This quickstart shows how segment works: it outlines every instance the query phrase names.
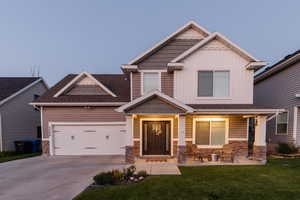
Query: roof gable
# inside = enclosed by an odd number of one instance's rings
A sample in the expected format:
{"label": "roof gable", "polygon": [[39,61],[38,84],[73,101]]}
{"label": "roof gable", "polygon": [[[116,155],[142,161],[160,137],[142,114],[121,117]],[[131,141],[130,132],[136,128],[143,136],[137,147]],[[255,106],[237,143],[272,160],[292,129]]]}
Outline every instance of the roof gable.
{"label": "roof gable", "polygon": [[222,48],[226,48],[226,47],[234,51],[241,56],[250,62],[259,62],[259,60],[255,58],[243,49],[238,46],[221,34],[216,32],[215,32],[204,39],[200,41],[195,45],[178,56],[171,61],[171,63],[174,63],[182,61],[184,59],[193,53],[197,50],[201,48],[203,48],[212,41],[215,40],[217,40],[223,44],[225,46]]}
{"label": "roof gable", "polygon": [[[42,81],[42,79],[38,77],[0,77],[0,105],[7,101],[14,96],[18,95],[20,93],[28,88],[29,88],[36,83],[40,81]],[[45,83],[44,83],[46,87],[47,87]]]}
{"label": "roof gable", "polygon": [[[158,101],[156,100],[163,101],[163,103],[163,104],[167,104],[172,106],[174,110],[174,108],[181,110],[181,113],[183,110],[183,113],[188,112],[192,112],[193,110],[191,107],[169,96],[162,93],[157,90],[150,92],[149,93],[134,100],[116,109],[117,112],[126,112],[130,110],[151,100],[156,99],[153,105],[149,106],[154,106],[154,107],[158,105],[161,106],[162,104],[162,103],[158,103]],[[150,111],[148,106],[147,106],[148,110],[149,110],[148,113],[154,111]],[[170,106],[166,109],[170,110]]]}
{"label": "roof gable", "polygon": [[[180,36],[183,37],[183,36],[186,38],[187,35],[191,35],[191,31],[188,33],[184,35],[182,34],[183,33],[188,30],[192,28],[193,30],[193,36],[195,36],[195,31],[197,32],[204,37],[208,36],[211,33],[205,29],[195,22],[193,21],[191,21],[186,24],[178,29],[173,33],[168,36],[156,44],[152,47],[133,59],[127,64],[131,65],[135,65],[146,57],[152,54],[158,49],[165,45],[166,43],[175,38],[181,34],[183,35]],[[176,38],[179,39],[183,39],[181,38]]]}
{"label": "roof gable", "polygon": [[[85,93],[84,92],[84,90],[80,90],[77,90],[83,86],[97,86],[96,88],[92,88],[94,89],[94,93],[98,91],[99,93],[103,94],[103,92],[110,95],[114,97],[116,97],[116,95],[104,85],[90,74],[86,72],[82,72],[82,73],[78,75],[74,78],[66,85],[53,96],[56,97],[57,97],[68,91],[69,92],[76,90],[75,94],[80,95],[89,95]],[[83,92],[84,93],[82,94],[80,94],[80,91]],[[75,86],[73,85],[77,86],[75,88],[71,88]],[[101,90],[97,89],[98,86],[100,89]],[[89,90],[91,91],[91,87],[90,88]]]}

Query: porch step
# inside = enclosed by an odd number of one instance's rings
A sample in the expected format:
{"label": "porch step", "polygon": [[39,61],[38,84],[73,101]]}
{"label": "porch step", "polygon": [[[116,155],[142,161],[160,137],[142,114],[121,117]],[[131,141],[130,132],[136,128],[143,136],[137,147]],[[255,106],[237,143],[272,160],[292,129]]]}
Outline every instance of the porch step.
{"label": "porch step", "polygon": [[161,163],[168,162],[169,159],[173,159],[173,157],[167,156],[158,157],[154,156],[155,157],[142,157],[139,159],[146,161],[144,162],[151,163],[149,162],[154,163]]}

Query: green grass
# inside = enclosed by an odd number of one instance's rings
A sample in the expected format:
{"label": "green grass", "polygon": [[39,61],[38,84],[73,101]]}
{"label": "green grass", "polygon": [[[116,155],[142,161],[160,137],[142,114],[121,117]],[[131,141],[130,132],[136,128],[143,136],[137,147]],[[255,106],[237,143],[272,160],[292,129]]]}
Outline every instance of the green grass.
{"label": "green grass", "polygon": [[181,200],[230,200],[234,199],[243,200],[263,200],[267,199],[278,200],[296,200],[300,199],[300,159],[271,159],[266,166],[218,166],[196,167],[181,167],[182,176],[151,176],[141,183],[128,185],[99,188],[87,189],[74,199],[77,200],[111,200],[120,199],[124,200],[128,199],[133,200],[141,199],[146,200],[158,200],[162,199]]}
{"label": "green grass", "polygon": [[36,153],[24,154],[16,154],[15,152],[11,151],[7,152],[0,152],[0,163],[6,162],[14,160],[22,159],[32,157],[41,155],[41,153],[40,152]]}

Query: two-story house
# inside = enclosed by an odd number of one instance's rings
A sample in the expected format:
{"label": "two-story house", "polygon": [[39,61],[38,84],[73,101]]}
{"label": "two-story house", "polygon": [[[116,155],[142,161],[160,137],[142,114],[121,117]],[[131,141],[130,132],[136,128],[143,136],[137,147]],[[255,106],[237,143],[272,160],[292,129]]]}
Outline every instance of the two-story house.
{"label": "two-story house", "polygon": [[254,71],[266,64],[257,59],[219,33],[212,33],[194,22],[189,22],[151,48],[121,67],[123,74],[118,75],[90,74],[85,72],[78,75],[68,75],[32,104],[41,108],[43,124],[43,150],[45,154],[56,155],[104,155],[123,154],[128,163],[132,163],[139,159],[150,157],[166,157],[175,159],[179,163],[186,163],[191,149],[197,149],[205,155],[216,153],[225,148],[231,150],[235,155],[247,158],[248,154],[248,119],[255,116],[255,140],[253,150],[253,157],[259,160],[265,161],[266,151],[266,124],[267,116],[281,111],[277,109],[253,105],[253,91]]}
{"label": "two-story house", "polygon": [[287,111],[280,114],[275,118],[267,122],[267,139],[269,150],[273,152],[279,142],[286,143],[292,143],[300,147],[300,80],[300,50],[299,50],[285,57],[276,63],[255,76],[254,101],[255,103],[263,106],[268,105],[273,105],[284,109]]}

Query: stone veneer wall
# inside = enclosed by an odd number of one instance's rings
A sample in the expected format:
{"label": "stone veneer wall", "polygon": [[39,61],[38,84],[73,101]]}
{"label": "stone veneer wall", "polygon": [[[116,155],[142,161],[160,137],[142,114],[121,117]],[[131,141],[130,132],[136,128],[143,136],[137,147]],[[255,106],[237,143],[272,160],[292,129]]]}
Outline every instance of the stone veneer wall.
{"label": "stone veneer wall", "polygon": [[49,141],[42,141],[42,150],[43,154],[48,155],[50,155],[50,149],[49,151],[50,146],[49,145]]}
{"label": "stone veneer wall", "polygon": [[254,144],[253,149],[253,157],[257,160],[262,161],[266,161],[267,150],[266,146],[255,146]]}
{"label": "stone veneer wall", "polygon": [[134,159],[135,161],[134,156],[135,158],[134,153],[134,147],[132,146],[126,146],[125,149],[125,162],[130,164],[134,163]]}

